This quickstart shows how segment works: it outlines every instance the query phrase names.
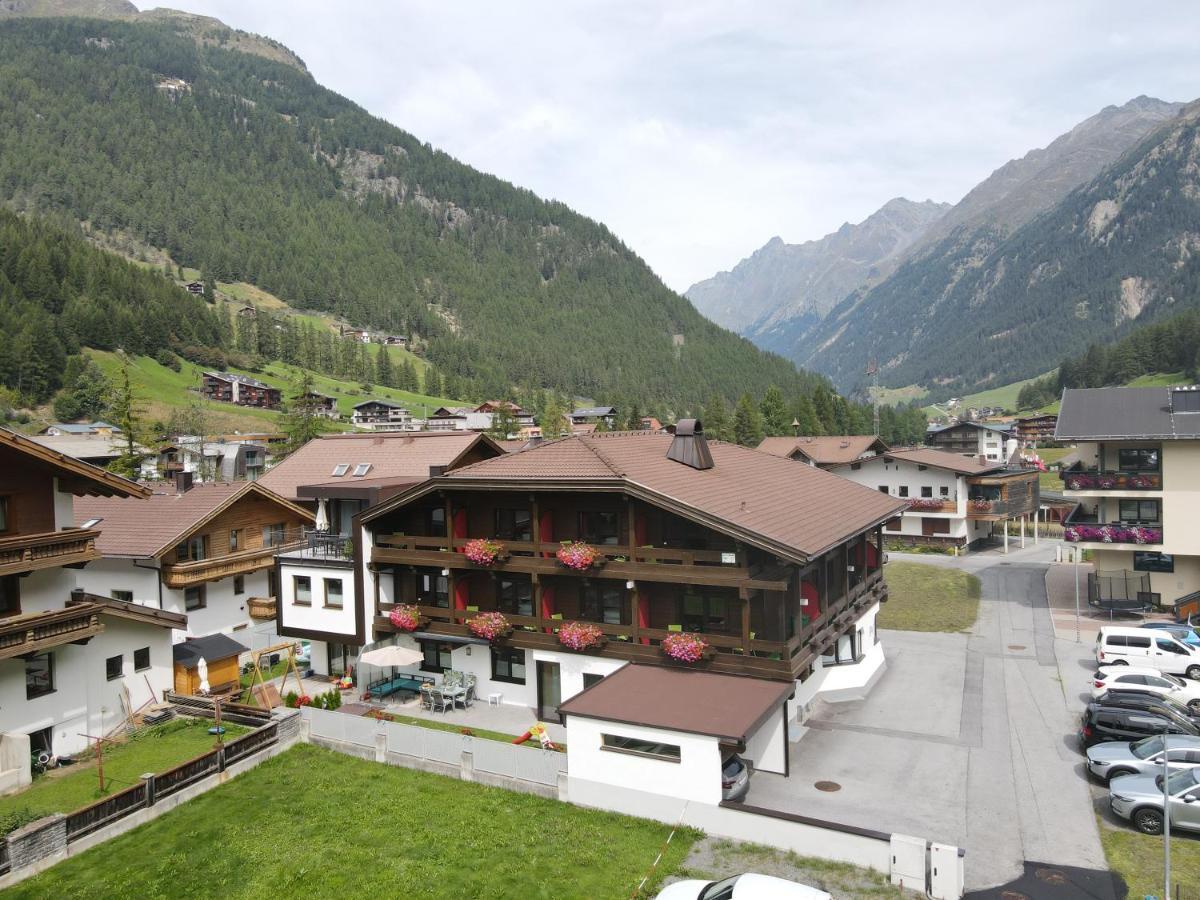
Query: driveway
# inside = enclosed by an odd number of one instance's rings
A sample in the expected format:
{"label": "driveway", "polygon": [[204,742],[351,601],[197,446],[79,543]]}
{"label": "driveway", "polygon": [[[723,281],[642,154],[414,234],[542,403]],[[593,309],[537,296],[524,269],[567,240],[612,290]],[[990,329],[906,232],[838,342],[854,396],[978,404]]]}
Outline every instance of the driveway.
{"label": "driveway", "polygon": [[[854,825],[919,836],[965,848],[967,888],[996,886],[1021,876],[1025,859],[1090,869],[1106,868],[1080,757],[1075,748],[1079,687],[1086,672],[1078,660],[1086,645],[1055,641],[1046,599],[1045,574],[1055,546],[1052,542],[1004,554],[989,551],[960,558],[891,554],[891,558],[958,567],[978,574],[983,582],[980,616],[970,635],[881,631],[889,669],[866,700],[821,706],[791,750],[791,778],[756,772],[747,802]],[[835,782],[841,788],[832,792],[815,789],[815,782]]]}

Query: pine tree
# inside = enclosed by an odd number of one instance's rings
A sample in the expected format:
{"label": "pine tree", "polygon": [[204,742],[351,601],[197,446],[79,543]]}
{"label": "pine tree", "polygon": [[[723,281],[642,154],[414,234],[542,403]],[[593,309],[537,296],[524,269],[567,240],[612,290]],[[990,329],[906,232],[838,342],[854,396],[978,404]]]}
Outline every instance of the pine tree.
{"label": "pine tree", "polygon": [[138,452],[138,443],[145,439],[138,400],[131,382],[129,357],[122,351],[120,372],[112,389],[108,405],[110,415],[121,430],[122,454],[108,465],[108,469],[127,478],[134,479],[138,476],[143,456]]}
{"label": "pine tree", "polygon": [[319,401],[313,396],[314,390],[312,374],[305,370],[302,375],[298,392],[290,398],[280,422],[281,428],[286,438],[279,455],[286,456],[303,446],[327,430],[325,418],[318,414]]}
{"label": "pine tree", "polygon": [[724,397],[718,394],[713,394],[705,405],[703,411],[702,424],[706,435],[713,439],[727,441],[732,440],[733,434],[726,401]]}
{"label": "pine tree", "polygon": [[547,439],[555,439],[560,437],[564,431],[568,431],[565,421],[567,410],[565,404],[561,403],[555,392],[550,392],[543,404],[538,422],[541,428],[543,437]]}
{"label": "pine tree", "polygon": [[773,436],[782,436],[789,435],[792,431],[786,405],[782,391],[777,386],[773,385],[768,388],[761,401],[760,406],[763,429],[766,435]]}
{"label": "pine tree", "polygon": [[389,387],[395,387],[395,376],[392,364],[391,355],[386,345],[379,348],[376,360],[376,373],[375,380],[381,385]]}
{"label": "pine tree", "polygon": [[487,433],[496,440],[506,440],[517,433],[517,422],[506,402],[502,402],[493,413],[491,426]]}
{"label": "pine tree", "polygon": [[735,442],[744,446],[755,447],[761,442],[763,435],[762,417],[756,404],[748,393],[744,393],[739,400],[735,409],[733,424],[733,436]]}

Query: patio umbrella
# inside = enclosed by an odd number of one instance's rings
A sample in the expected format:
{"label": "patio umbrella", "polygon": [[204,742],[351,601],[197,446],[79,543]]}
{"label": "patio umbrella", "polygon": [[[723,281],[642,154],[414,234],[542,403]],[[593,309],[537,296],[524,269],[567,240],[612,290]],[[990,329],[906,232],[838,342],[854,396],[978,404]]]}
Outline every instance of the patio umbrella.
{"label": "patio umbrella", "polygon": [[204,657],[200,657],[198,663],[198,675],[200,682],[199,686],[202,694],[208,694],[210,691],[210,686],[208,680],[208,668],[207,663]]}
{"label": "patio umbrella", "polygon": [[398,646],[385,646],[365,652],[359,658],[359,663],[382,668],[407,666],[417,664],[423,660],[423,653],[419,650]]}

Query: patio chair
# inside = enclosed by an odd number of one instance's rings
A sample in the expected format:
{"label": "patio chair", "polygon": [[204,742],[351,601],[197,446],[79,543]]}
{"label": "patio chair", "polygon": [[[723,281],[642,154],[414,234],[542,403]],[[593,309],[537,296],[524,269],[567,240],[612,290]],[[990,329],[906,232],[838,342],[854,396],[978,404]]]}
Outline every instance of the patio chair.
{"label": "patio chair", "polygon": [[419,691],[420,699],[422,708],[428,710],[432,711],[433,707],[432,702],[432,689],[426,688]]}
{"label": "patio chair", "polygon": [[443,681],[443,685],[448,688],[461,686],[463,681],[463,673],[455,670],[447,670],[444,674]]}
{"label": "patio chair", "polygon": [[473,703],[476,698],[475,690],[477,680],[475,675],[467,674],[464,681],[464,685],[465,693],[461,699],[464,708],[469,708]]}
{"label": "patio chair", "polygon": [[432,689],[429,691],[431,706],[431,711],[445,712],[453,708],[453,700],[447,697],[438,689]]}

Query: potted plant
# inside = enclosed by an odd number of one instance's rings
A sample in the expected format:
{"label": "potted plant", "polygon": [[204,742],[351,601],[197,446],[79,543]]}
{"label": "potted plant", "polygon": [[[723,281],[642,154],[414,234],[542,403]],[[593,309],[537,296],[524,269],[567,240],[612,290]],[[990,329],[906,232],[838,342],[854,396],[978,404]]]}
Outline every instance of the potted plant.
{"label": "potted plant", "polygon": [[423,620],[420,615],[418,606],[409,604],[400,604],[393,607],[389,613],[389,619],[391,623],[398,631],[411,632],[418,630],[423,625]]}
{"label": "potted plant", "polygon": [[971,500],[971,509],[976,512],[986,512],[992,510],[992,502],[985,499],[979,498]]}
{"label": "potted plant", "polygon": [[512,626],[501,612],[481,612],[466,620],[467,627],[475,636],[486,639],[490,642],[508,636],[512,631]]}
{"label": "potted plant", "polygon": [[600,568],[606,560],[599,551],[587,544],[579,541],[563,541],[556,553],[557,562],[565,567],[578,571],[585,571],[592,568]]}
{"label": "potted plant", "polygon": [[463,552],[467,559],[475,565],[489,567],[500,561],[507,559],[504,544],[484,538],[478,538],[469,541],[464,545]]}
{"label": "potted plant", "polygon": [[570,649],[580,651],[598,649],[606,644],[606,636],[597,624],[586,622],[572,621],[566,623],[559,629],[558,636],[561,644]]}
{"label": "potted plant", "polygon": [[663,639],[660,646],[665,655],[678,662],[693,664],[708,657],[711,652],[711,646],[704,638],[696,634],[685,632],[678,632],[669,635]]}

